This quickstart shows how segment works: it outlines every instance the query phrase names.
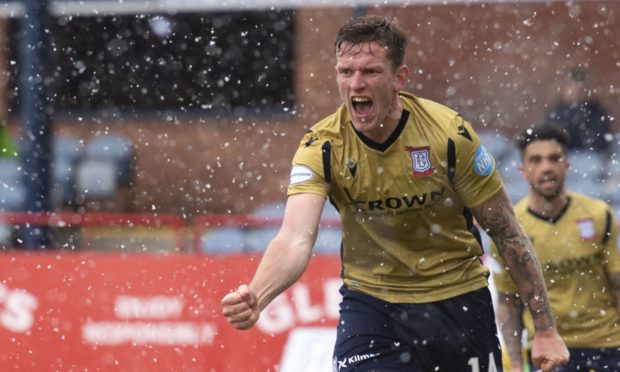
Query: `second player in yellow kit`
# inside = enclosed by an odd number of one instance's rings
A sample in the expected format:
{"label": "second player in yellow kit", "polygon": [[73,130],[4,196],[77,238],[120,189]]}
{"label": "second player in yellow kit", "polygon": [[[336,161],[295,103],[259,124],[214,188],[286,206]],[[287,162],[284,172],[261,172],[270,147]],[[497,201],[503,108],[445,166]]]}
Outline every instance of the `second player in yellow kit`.
{"label": "second player in yellow kit", "polygon": [[[541,216],[528,209],[527,199],[520,202],[514,207],[518,219],[532,241],[542,267],[549,296],[558,329],[568,347],[620,347],[620,314],[613,288],[608,278],[610,272],[620,273],[620,256],[616,249],[617,226],[606,202],[568,191],[568,203],[560,215],[554,218]],[[503,271],[495,275],[496,288],[506,294],[516,294],[516,288],[507,274]],[[525,313],[525,325],[531,335],[533,329],[530,314]]]}
{"label": "second player in yellow kit", "polygon": [[[569,168],[566,149],[567,138],[560,128],[546,125],[529,129],[521,134],[518,141],[522,152],[521,171],[530,183],[530,194],[515,206],[516,216],[531,240],[542,267],[550,302],[559,332],[569,349],[571,356],[569,363],[558,371],[620,371],[620,257],[617,244],[618,227],[608,204],[601,200],[565,190],[564,182]],[[515,371],[521,368],[521,336],[523,329],[528,330],[528,349],[534,329],[530,314],[524,311],[523,305],[517,295],[517,289],[505,268],[495,246],[491,246],[493,255],[499,262],[498,271],[494,273],[495,284],[499,294],[498,309],[501,326],[508,351]]]}

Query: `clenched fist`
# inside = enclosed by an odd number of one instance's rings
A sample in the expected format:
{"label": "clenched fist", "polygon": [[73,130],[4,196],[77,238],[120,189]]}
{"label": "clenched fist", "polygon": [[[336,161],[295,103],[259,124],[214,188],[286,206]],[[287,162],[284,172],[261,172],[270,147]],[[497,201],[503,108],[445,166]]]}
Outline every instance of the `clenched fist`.
{"label": "clenched fist", "polygon": [[258,320],[260,312],[258,308],[258,303],[256,294],[245,284],[240,286],[237,290],[224,296],[221,302],[222,308],[222,313],[226,318],[229,323],[237,329],[242,330],[246,330],[252,327]]}

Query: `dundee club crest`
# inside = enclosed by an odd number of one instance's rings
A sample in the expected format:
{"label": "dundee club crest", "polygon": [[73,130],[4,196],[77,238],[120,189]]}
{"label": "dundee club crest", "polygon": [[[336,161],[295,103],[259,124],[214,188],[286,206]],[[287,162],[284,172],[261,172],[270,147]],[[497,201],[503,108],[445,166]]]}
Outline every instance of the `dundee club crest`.
{"label": "dundee club crest", "polygon": [[428,176],[434,174],[434,169],[431,162],[430,157],[430,147],[426,146],[427,147],[407,147],[406,149],[410,154],[412,161],[412,167],[413,171],[412,175],[415,177]]}

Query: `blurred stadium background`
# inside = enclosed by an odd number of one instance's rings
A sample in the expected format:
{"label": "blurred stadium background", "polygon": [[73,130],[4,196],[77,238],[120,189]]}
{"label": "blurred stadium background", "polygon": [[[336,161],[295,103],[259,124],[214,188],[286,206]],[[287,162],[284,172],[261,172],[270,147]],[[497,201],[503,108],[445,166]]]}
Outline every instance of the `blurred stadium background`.
{"label": "blurred stadium background", "polygon": [[[475,127],[495,157],[514,202],[528,191],[517,170],[518,156],[512,137],[526,126],[543,121],[567,70],[576,66],[592,71],[592,90],[615,119],[620,113],[620,1],[362,1],[296,0],[280,1],[118,0],[46,1],[0,1],[0,116],[18,154],[0,158],[0,243],[5,251],[0,290],[0,317],[10,312],[9,299],[33,291],[36,305],[22,296],[21,309],[31,309],[31,328],[18,328],[10,318],[0,330],[11,336],[4,346],[12,349],[0,361],[19,367],[118,370],[172,370],[180,358],[184,370],[235,370],[235,350],[225,349],[233,331],[221,327],[213,337],[185,339],[171,345],[184,352],[160,351],[169,346],[121,336],[86,336],[84,323],[48,316],[71,303],[86,313],[70,313],[79,317],[155,322],[162,320],[147,313],[174,304],[175,289],[184,300],[183,311],[168,316],[177,321],[199,314],[220,327],[217,305],[221,294],[250,277],[256,257],[274,234],[281,216],[291,158],[304,131],[315,122],[333,111],[339,100],[333,77],[333,38],[340,24],[355,14],[379,14],[395,17],[411,36],[407,60],[413,71],[407,90],[454,107]],[[334,272],[307,277],[312,285],[304,297],[303,286],[288,296],[296,326],[334,324],[332,297],[321,290],[338,274],[339,227],[336,212],[327,205],[316,251]],[[612,156],[603,158],[590,151],[572,154],[571,188],[607,200],[620,215],[620,135],[611,138]],[[45,303],[76,272],[85,272],[95,287],[108,277],[115,283],[101,289],[111,313],[93,315],[78,300],[88,289],[76,296],[68,287],[62,296],[74,296],[76,302]],[[293,327],[286,327],[276,338],[279,352],[268,352],[274,331],[266,326],[252,334],[246,346],[257,354],[268,353],[248,370],[302,370],[280,354]],[[37,332],[68,336],[51,356],[19,338]],[[294,335],[322,355],[323,335],[302,330]],[[143,358],[133,358],[104,342],[112,337],[138,348]],[[157,254],[138,256],[145,260],[170,260],[159,275],[133,259],[138,252]],[[119,301],[133,294],[134,319],[118,313]],[[52,278],[38,266],[61,262],[66,273]],[[65,350],[79,344],[86,348],[92,360],[78,360]],[[48,256],[21,249],[34,243],[51,249]],[[162,276],[182,287],[149,286]],[[111,253],[118,262],[106,263],[91,252]],[[29,288],[43,282],[50,283],[43,291]],[[307,361],[307,372],[322,369]],[[198,324],[203,335],[212,325]],[[132,276],[135,267],[146,279]],[[30,358],[19,353],[30,348]]]}

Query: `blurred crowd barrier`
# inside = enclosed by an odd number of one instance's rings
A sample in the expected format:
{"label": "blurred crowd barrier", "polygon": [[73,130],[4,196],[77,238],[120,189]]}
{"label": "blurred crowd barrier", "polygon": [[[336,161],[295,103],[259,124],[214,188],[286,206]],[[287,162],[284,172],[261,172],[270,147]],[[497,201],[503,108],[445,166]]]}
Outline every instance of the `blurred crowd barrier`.
{"label": "blurred crowd barrier", "polygon": [[39,252],[0,254],[0,360],[3,370],[44,371],[251,371],[315,372],[331,371],[331,355],[338,313],[340,264],[337,256],[323,256],[314,258],[301,280],[280,296],[264,311],[258,324],[250,331],[235,331],[220,314],[220,299],[247,279],[257,264],[253,255],[208,256],[175,254],[163,255],[135,254],[112,254],[97,252],[63,254]]}
{"label": "blurred crowd barrier", "polygon": [[0,247],[6,250],[19,249],[24,227],[35,228],[35,232],[50,234],[52,243],[51,249],[65,251],[101,250],[131,252],[182,252],[186,250],[186,230],[185,223],[178,215],[156,214],[102,213],[76,213],[68,212],[52,213],[0,212]]}
{"label": "blurred crowd barrier", "polygon": [[[261,253],[275,235],[282,220],[282,215],[263,215],[259,214],[245,215],[198,215],[188,222],[177,215],[167,214],[111,213],[76,213],[68,212],[52,213],[0,212],[0,249],[11,250],[20,248],[24,227],[35,228],[35,233],[45,233],[51,236],[52,245],[49,249],[65,251],[85,251],[154,252],[216,254],[225,255],[247,253]],[[342,235],[339,218],[324,215],[315,247],[315,254],[338,254]]]}

